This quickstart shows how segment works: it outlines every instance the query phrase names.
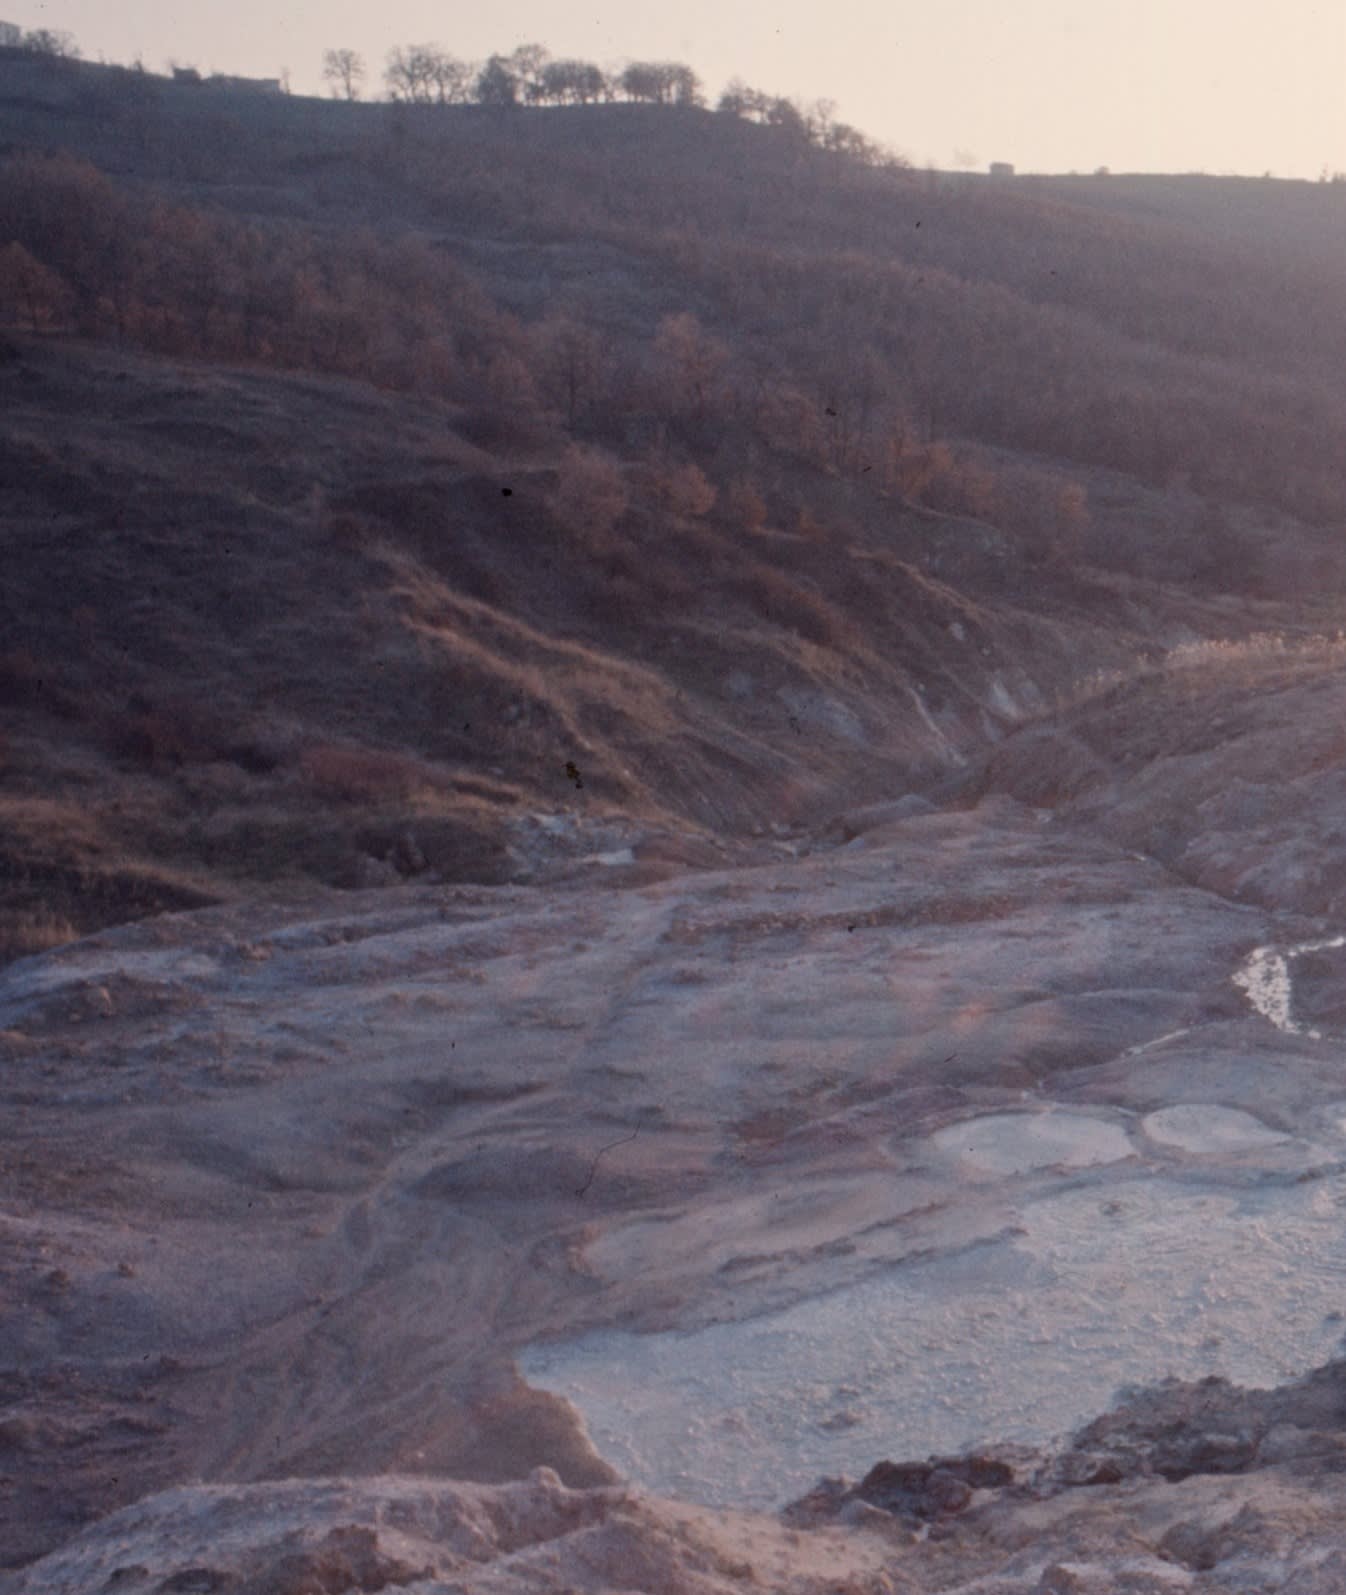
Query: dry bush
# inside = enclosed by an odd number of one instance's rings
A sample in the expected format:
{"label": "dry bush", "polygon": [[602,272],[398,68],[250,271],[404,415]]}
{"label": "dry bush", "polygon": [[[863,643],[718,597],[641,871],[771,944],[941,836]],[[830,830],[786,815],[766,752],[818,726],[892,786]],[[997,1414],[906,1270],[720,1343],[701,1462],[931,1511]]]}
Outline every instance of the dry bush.
{"label": "dry bush", "polygon": [[135,698],[125,712],[108,717],[104,724],[113,748],[120,756],[150,767],[176,767],[209,762],[224,757],[234,738],[231,725],[210,707],[180,700],[154,704]]}
{"label": "dry bush", "polygon": [[758,532],[765,524],[767,516],[767,505],[762,495],[750,480],[740,477],[729,485],[724,498],[724,508],[729,521],[747,532]]}
{"label": "dry bush", "polygon": [[647,465],[641,473],[642,484],[663,509],[675,515],[697,517],[705,516],[714,507],[718,491],[695,463],[677,464],[658,462]]}
{"label": "dry bush", "polygon": [[628,507],[628,490],[620,464],[613,456],[597,448],[573,445],[567,451],[559,469],[557,485],[550,501],[551,512],[563,528],[574,535],[589,551],[598,552],[607,550],[609,536]]}
{"label": "dry bush", "polygon": [[826,453],[825,437],[818,408],[798,387],[781,381],[764,384],[757,395],[753,423],[758,437],[770,449],[818,462],[822,461]]}
{"label": "dry bush", "polygon": [[807,505],[800,505],[796,517],[796,534],[809,543],[821,543],[826,541],[829,535],[827,527]]}
{"label": "dry bush", "polygon": [[846,645],[848,629],[845,618],[816,593],[798,585],[772,565],[756,564],[729,582],[730,589],[754,611],[776,625],[822,647],[841,649]]}
{"label": "dry bush", "polygon": [[991,513],[998,525],[1022,538],[1031,555],[1041,559],[1068,560],[1078,555],[1089,520],[1087,492],[1083,485],[1064,475],[1027,466],[1015,466],[999,469],[993,480]]}
{"label": "dry bush", "polygon": [[729,360],[729,350],[706,332],[695,315],[685,312],[662,319],[654,343],[656,388],[655,408],[671,417],[703,418],[717,393],[721,376]]}
{"label": "dry bush", "polygon": [[14,323],[22,323],[35,332],[65,322],[74,300],[71,289],[63,277],[45,265],[20,243],[12,242],[0,249],[0,317]]}
{"label": "dry bush", "polygon": [[326,533],[334,547],[343,551],[357,554],[366,552],[378,540],[379,532],[377,526],[364,516],[350,511],[338,511],[328,517],[326,523]]}
{"label": "dry bush", "polygon": [[987,518],[993,515],[998,503],[996,478],[987,466],[968,453],[955,451],[947,445],[936,443],[926,449],[927,480],[919,495],[923,503],[948,513]]}
{"label": "dry bush", "polygon": [[532,414],[539,408],[539,396],[536,383],[528,368],[519,356],[506,350],[497,352],[490,358],[482,374],[483,389],[493,403],[503,408]]}
{"label": "dry bush", "polygon": [[443,786],[443,780],[439,772],[413,757],[387,750],[319,742],[304,749],[299,758],[300,772],[306,780],[325,795],[351,803],[380,803],[406,800],[416,792]]}
{"label": "dry bush", "polygon": [[647,627],[653,618],[695,606],[700,591],[693,579],[671,559],[647,559],[631,551],[625,551],[606,562],[601,580],[595,582],[586,596],[586,612],[601,627]]}
{"label": "dry bush", "polygon": [[915,502],[924,502],[932,483],[952,465],[952,457],[947,445],[940,443],[923,443],[912,438],[905,428],[898,428],[885,442],[882,458],[883,482],[889,490]]}
{"label": "dry bush", "polygon": [[[516,318],[496,305],[462,268],[418,239],[385,242],[368,232],[320,235],[293,222],[255,226],[221,212],[187,209],[120,186],[85,161],[27,154],[0,163],[0,205],[9,244],[0,260],[0,316],[10,304],[30,323],[56,313],[65,285],[77,329],[179,356],[260,361],[270,366],[316,370],[435,392],[505,412],[529,413],[537,408],[536,390],[526,364],[528,345]],[[34,276],[38,262],[55,280]]]}
{"label": "dry bush", "polygon": [[0,965],[61,946],[77,939],[80,933],[74,924],[64,916],[43,908],[27,909],[0,909]]}
{"label": "dry bush", "polygon": [[531,341],[542,390],[548,401],[563,415],[566,426],[572,429],[602,396],[610,377],[610,359],[598,335],[568,314],[556,314],[531,330]]}

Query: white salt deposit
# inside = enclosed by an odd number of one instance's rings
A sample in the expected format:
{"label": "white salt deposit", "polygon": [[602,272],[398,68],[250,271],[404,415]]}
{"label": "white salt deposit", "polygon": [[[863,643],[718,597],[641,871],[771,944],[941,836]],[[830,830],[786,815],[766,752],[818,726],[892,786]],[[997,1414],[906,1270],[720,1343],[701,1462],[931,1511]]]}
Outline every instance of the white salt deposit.
{"label": "white salt deposit", "polygon": [[1157,1178],[1074,1187],[1026,1204],[1007,1237],[951,1255],[898,1266],[869,1281],[764,1316],[683,1333],[597,1333],[570,1344],[532,1346],[519,1360],[525,1378],[574,1402],[599,1450],[624,1473],[652,1489],[700,1501],[771,1507],[800,1494],[824,1474],[859,1475],[880,1457],[910,1458],[1003,1440],[1037,1444],[1069,1431],[1107,1407],[1121,1385],[1220,1374],[1250,1386],[1269,1387],[1333,1356],[1341,1333],[1334,1317],[1346,1293],[1346,1179],[1335,1177],[1304,1185],[1231,1191]]}
{"label": "white salt deposit", "polygon": [[1292,961],[1303,954],[1333,950],[1346,946],[1346,934],[1334,938],[1296,945],[1282,952],[1271,946],[1256,948],[1232,977],[1233,982],[1244,991],[1252,1007],[1284,1033],[1305,1035],[1321,1040],[1320,1032],[1295,1021],[1292,1015],[1293,990],[1291,969]]}
{"label": "white salt deposit", "polygon": [[1287,959],[1273,947],[1262,947],[1254,950],[1232,977],[1234,983],[1244,991],[1252,1007],[1279,1029],[1288,1033],[1297,1030],[1290,1017],[1291,986]]}
{"label": "white salt deposit", "polygon": [[1106,1119],[1052,1109],[1039,1112],[991,1115],[955,1123],[933,1134],[932,1141],[942,1151],[983,1172],[1002,1175],[1018,1174],[1049,1167],[1083,1167],[1116,1161],[1132,1155],[1133,1149],[1124,1129]]}
{"label": "white salt deposit", "polygon": [[1283,1143],[1288,1137],[1271,1129],[1252,1115],[1241,1110],[1207,1103],[1187,1103],[1170,1106],[1148,1115],[1142,1122],[1143,1131],[1154,1142],[1196,1154],[1232,1153]]}

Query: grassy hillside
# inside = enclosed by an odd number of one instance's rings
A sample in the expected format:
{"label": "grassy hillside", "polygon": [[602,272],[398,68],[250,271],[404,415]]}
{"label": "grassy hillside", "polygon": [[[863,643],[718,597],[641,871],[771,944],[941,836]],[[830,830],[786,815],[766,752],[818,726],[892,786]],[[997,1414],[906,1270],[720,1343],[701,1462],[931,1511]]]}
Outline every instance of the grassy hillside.
{"label": "grassy hillside", "polygon": [[754,848],[850,803],[938,785],[987,740],[1192,637],[1331,625],[1346,511],[1346,295],[1329,267],[1346,212],[1341,188],[1183,178],[980,182],[852,161],[721,114],[629,105],[505,112],[267,99],[0,51],[0,465],[5,582],[0,589],[0,957],[123,917],[300,880],[364,887],[410,875],[495,880],[525,877],[559,854],[625,856],[646,873]]}

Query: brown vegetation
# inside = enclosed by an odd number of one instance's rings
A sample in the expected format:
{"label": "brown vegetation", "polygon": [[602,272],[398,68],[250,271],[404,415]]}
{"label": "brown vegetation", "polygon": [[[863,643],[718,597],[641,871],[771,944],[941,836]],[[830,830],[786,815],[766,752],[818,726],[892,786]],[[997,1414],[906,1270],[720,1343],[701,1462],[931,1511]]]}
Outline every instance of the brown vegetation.
{"label": "brown vegetation", "polygon": [[[1144,647],[1128,627],[1202,624],[1207,596],[1254,583],[1264,600],[1335,591],[1343,574],[1331,528],[1346,522],[1346,321],[1308,210],[1299,223],[1304,259],[1267,265],[1264,248],[1219,256],[1197,222],[1122,220],[1098,198],[921,178],[854,148],[824,105],[792,114],[748,90],[717,114],[685,104],[615,103],[568,64],[528,50],[495,60],[527,110],[500,116],[462,105],[448,69],[394,107],[355,104],[355,62],[334,61],[336,102],[240,97],[29,55],[58,112],[0,100],[0,296],[5,585],[0,601],[0,699],[9,719],[0,803],[58,796],[86,814],[90,847],[59,826],[43,887],[5,888],[30,940],[57,931],[283,877],[367,885],[395,853],[459,877],[499,879],[519,816],[569,805],[732,835],[808,819],[847,797],[933,780],[952,749]],[[1269,515],[1278,529],[1274,560],[1258,530]],[[1312,339],[1293,304],[1315,308]]]}
{"label": "brown vegetation", "polygon": [[579,546],[594,554],[610,548],[608,537],[628,506],[628,492],[619,462],[601,450],[572,445],[561,460],[556,488],[551,500],[551,511],[562,527],[576,538]]}

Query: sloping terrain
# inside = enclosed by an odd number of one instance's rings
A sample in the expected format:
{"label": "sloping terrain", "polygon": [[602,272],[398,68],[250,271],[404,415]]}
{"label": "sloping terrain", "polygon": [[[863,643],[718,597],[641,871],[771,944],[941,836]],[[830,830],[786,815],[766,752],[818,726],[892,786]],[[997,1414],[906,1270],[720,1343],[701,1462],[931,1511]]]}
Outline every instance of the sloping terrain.
{"label": "sloping terrain", "polygon": [[125,918],[304,880],[336,885],[530,878],[540,815],[581,854],[615,851],[639,834],[671,860],[713,862],[774,827],[797,831],[865,798],[938,789],[1004,734],[1201,638],[1332,633],[1343,584],[1343,297],[1329,267],[1344,213],[1335,187],[1170,180],[956,182],[807,148],[731,116],[628,105],[518,112],[257,99],[11,51],[0,53],[0,277],[4,581],[0,659],[0,954],[10,957]]}
{"label": "sloping terrain", "polygon": [[990,184],[835,156],[725,115],[624,105],[522,112],[263,101],[0,51],[0,1549],[14,1591],[717,1590],[1311,1593],[1341,1586],[1341,1330],[1346,1149],[1341,1000],[1346,326],[1338,187],[1119,177]]}
{"label": "sloping terrain", "polygon": [[[452,411],[332,379],[177,366],[79,346],[33,343],[0,367],[7,402],[0,430],[6,480],[3,824],[11,950],[159,908],[189,906],[289,878],[360,887],[428,873],[450,880],[517,879],[533,866],[525,838],[541,811],[585,832],[584,852],[676,832],[680,857],[703,857],[772,826],[799,827],[854,797],[890,795],[936,776],[985,734],[1070,692],[1085,663],[1118,662],[1165,625],[1165,597],[1132,583],[1134,608],[1099,635],[1076,591],[989,595],[1009,544],[989,527],[896,507],[883,529],[847,540],[765,530],[749,537],[715,517],[663,513],[632,524],[626,578],[592,557],[551,511],[556,455],[491,453],[454,433]],[[1120,587],[1099,577],[1095,600],[1112,603]]]}
{"label": "sloping terrain", "polygon": [[[563,446],[491,450],[466,440],[453,405],[375,392],[350,380],[176,364],[77,344],[29,340],[1,366],[8,559],[0,685],[6,708],[0,818],[7,867],[3,908],[10,955],[137,914],[226,898],[297,878],[360,887],[426,874],[449,880],[525,879],[538,863],[528,842],[543,815],[562,815],[580,853],[609,851],[642,836],[645,854],[711,862],[768,830],[816,825],[840,805],[932,786],[1009,728],[1092,689],[1092,678],[1199,633],[1312,628],[1313,612],[1275,599],[1240,605],[1118,571],[1023,566],[1019,540],[987,523],[890,500],[881,518],[815,472],[799,492],[838,500],[835,529],[745,531],[723,515],[636,503],[627,513],[625,542],[600,559],[554,510]],[[1097,518],[1159,515],[1140,488],[1111,485]]]}
{"label": "sloping terrain", "polygon": [[[1346,1138],[1332,1019],[1317,1039],[1269,1024],[1233,981],[1257,946],[1308,937],[1314,926],[1187,885],[1155,862],[998,797],[962,814],[857,811],[809,855],[645,884],[633,860],[585,865],[561,886],[424,887],[169,915],[15,965],[0,982],[7,1144],[3,1194],[6,1291],[22,1307],[5,1325],[6,1542],[12,1563],[52,1550],[94,1517],[129,1507],[17,1581],[25,1593],[117,1577],[125,1587],[250,1589],[331,1576],[340,1588],[495,1579],[695,1589],[704,1533],[755,1565],[786,1543],[770,1518],[717,1519],[609,1489],[614,1462],[649,1488],[717,1506],[784,1506],[824,1471],[860,1478],[878,1459],[974,1446],[1005,1461],[988,1496],[918,1473],[849,1497],[839,1485],[795,1512],[800,1526],[841,1518],[849,1539],[805,1548],[797,1578],[813,1556],[918,1589],[1001,1570],[1004,1590],[1035,1589],[1049,1564],[1083,1564],[1075,1589],[1146,1589],[1126,1573],[1244,1563],[1243,1590],[1291,1589],[1335,1533],[1336,1373],[1244,1411],[1231,1391],[1128,1440],[1121,1417],[1051,1455],[1125,1383],[1177,1372],[1271,1386],[1335,1354],[1345,1271],[1338,1237]],[[507,1481],[542,1466],[555,1473],[497,1493],[432,1480]],[[244,1486],[133,1504],[187,1479]],[[545,1568],[497,1560],[546,1544]],[[936,1540],[908,1546],[913,1529],[934,1520]],[[459,1513],[485,1536],[459,1544]]]}

